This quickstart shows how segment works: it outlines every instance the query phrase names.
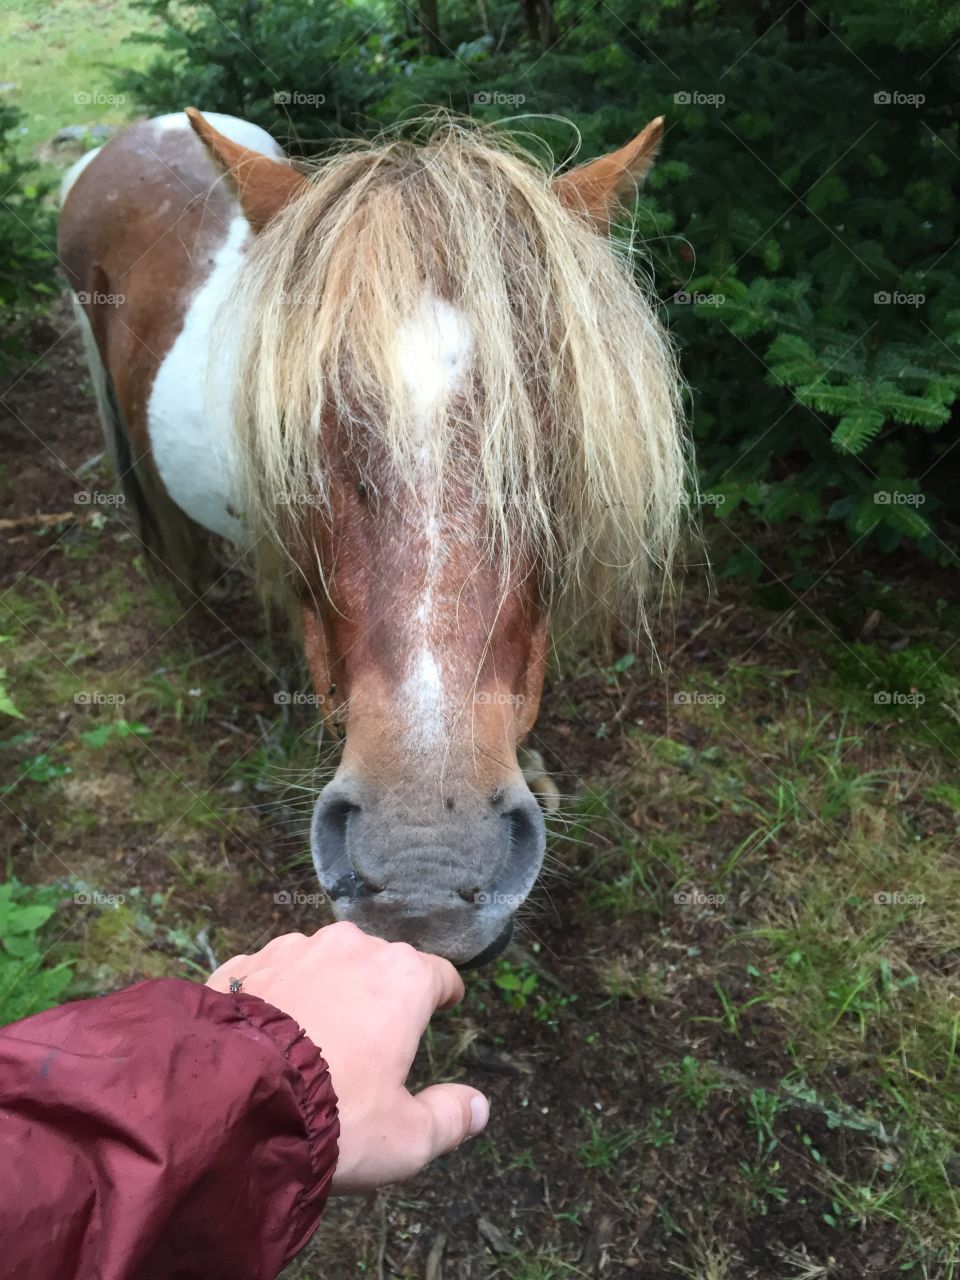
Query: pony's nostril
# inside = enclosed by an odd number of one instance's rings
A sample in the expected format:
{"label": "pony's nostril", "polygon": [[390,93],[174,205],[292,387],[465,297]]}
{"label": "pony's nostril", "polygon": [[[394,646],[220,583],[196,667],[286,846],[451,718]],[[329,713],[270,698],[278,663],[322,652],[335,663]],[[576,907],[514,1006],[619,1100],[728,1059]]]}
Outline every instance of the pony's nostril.
{"label": "pony's nostril", "polygon": [[357,871],[350,856],[349,847],[349,830],[351,822],[361,813],[360,806],[344,797],[331,797],[317,808],[314,826],[314,859],[322,881],[328,885],[331,898],[356,898],[382,891],[384,886],[376,883]]}
{"label": "pony's nostril", "polygon": [[486,899],[498,906],[505,905],[515,909],[524,901],[534,882],[542,862],[546,838],[546,830],[542,813],[534,797],[524,788],[516,787],[504,798],[510,801],[500,816],[502,836],[502,863],[495,881],[487,887],[491,896]]}
{"label": "pony's nostril", "polygon": [[347,827],[351,815],[360,812],[360,806],[345,799],[341,799],[333,802],[327,806],[324,816],[324,823],[328,832],[345,844]]}
{"label": "pony's nostril", "polygon": [[509,836],[511,853],[525,849],[531,841],[536,839],[535,823],[527,807],[518,807],[509,810],[502,815],[503,820],[509,824]]}
{"label": "pony's nostril", "polygon": [[383,887],[366,880],[356,872],[350,872],[338,880],[330,889],[330,895],[332,899],[349,898],[355,900],[362,897],[371,896],[383,892]]}

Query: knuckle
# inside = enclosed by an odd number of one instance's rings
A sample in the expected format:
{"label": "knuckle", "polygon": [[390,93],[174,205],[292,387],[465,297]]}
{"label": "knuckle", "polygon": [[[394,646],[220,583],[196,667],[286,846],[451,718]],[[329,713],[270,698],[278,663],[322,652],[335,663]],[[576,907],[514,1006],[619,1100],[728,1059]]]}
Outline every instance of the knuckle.
{"label": "knuckle", "polygon": [[356,960],[361,959],[366,960],[377,954],[382,949],[386,949],[386,943],[367,933],[352,921],[337,921],[320,929],[314,936],[314,941],[322,947],[331,948],[333,953]]}
{"label": "knuckle", "polygon": [[262,951],[266,952],[276,953],[302,947],[308,940],[303,933],[292,932],[283,934],[271,940]]}
{"label": "knuckle", "polygon": [[410,979],[422,980],[430,971],[429,962],[424,954],[416,950],[411,944],[404,942],[390,944],[388,956],[391,967],[397,972]]}
{"label": "knuckle", "polygon": [[321,928],[313,937],[320,939],[335,940],[342,943],[359,940],[366,936],[358,926],[351,921],[337,921]]}

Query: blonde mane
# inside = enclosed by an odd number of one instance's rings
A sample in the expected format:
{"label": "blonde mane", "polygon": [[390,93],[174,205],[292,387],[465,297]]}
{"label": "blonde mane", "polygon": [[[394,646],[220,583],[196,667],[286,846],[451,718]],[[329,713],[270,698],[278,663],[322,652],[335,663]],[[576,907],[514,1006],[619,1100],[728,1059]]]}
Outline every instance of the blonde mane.
{"label": "blonde mane", "polygon": [[[314,166],[307,187],[256,237],[229,305],[240,326],[237,419],[242,436],[246,517],[265,577],[277,582],[277,550],[286,557],[285,581],[295,578],[292,553],[303,498],[327,511],[330,438],[344,443],[366,485],[391,501],[423,484],[425,451],[441,504],[454,492],[481,513],[478,554],[506,567],[517,554],[536,563],[554,606],[596,616],[611,610],[631,624],[642,619],[647,588],[670,570],[683,517],[687,456],[676,368],[669,340],[634,277],[627,255],[558,201],[548,174],[508,141],[468,122],[444,117],[416,139],[395,137],[352,148]],[[411,410],[409,388],[390,353],[428,291],[462,312],[472,331],[472,367],[451,401],[438,405],[429,423]]]}

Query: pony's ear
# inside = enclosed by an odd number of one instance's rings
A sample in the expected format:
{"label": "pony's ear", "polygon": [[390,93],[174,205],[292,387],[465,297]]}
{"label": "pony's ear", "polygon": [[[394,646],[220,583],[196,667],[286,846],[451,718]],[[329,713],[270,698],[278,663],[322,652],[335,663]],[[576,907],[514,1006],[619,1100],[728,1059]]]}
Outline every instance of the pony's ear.
{"label": "pony's ear", "polygon": [[653,164],[662,139],[664,119],[662,115],[654,120],[628,144],[616,151],[565,173],[554,181],[554,189],[560,199],[568,208],[587,216],[603,230],[607,229],[619,205],[639,188]]}
{"label": "pony's ear", "polygon": [[186,114],[192,127],[216,163],[227,175],[234,187],[242,209],[253,229],[258,232],[287,204],[299,195],[307,184],[307,180],[290,165],[233,142],[211,125],[197,109],[188,106]]}

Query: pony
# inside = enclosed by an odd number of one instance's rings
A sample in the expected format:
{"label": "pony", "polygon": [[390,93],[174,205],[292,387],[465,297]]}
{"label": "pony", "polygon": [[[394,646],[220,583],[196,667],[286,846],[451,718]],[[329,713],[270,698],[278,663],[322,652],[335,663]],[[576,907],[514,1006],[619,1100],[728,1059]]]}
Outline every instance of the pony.
{"label": "pony", "polygon": [[492,957],[504,946],[545,858],[545,820],[536,795],[552,790],[541,764],[525,774],[523,744],[537,717],[548,653],[578,619],[624,618],[642,628],[649,589],[666,578],[678,542],[689,458],[672,347],[625,254],[608,235],[619,208],[644,179],[661,144],[662,117],[617,151],[561,173],[549,173],[516,143],[470,121],[441,115],[418,131],[348,145],[310,165],[290,161],[269,134],[245,120],[191,109],[135,124],[77,163],[63,181],[58,253],[74,294],[107,443],[151,554],[182,580],[191,579],[210,534],[229,539],[249,557],[267,597],[283,603],[302,644],[321,718],[344,738],[339,766],[316,798],[310,833],[315,871],[337,917],[468,965]]}

